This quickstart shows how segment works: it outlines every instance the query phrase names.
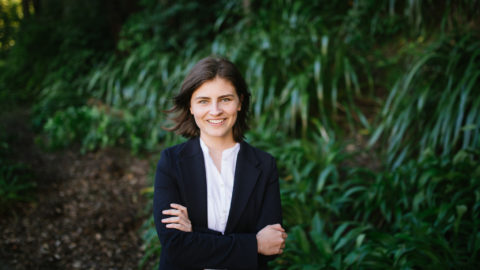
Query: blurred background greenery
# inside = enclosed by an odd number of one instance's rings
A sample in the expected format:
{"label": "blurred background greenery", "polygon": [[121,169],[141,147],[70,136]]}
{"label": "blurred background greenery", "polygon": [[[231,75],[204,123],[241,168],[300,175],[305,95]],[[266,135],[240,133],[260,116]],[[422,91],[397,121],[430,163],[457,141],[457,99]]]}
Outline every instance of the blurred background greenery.
{"label": "blurred background greenery", "polygon": [[[78,145],[83,153],[111,146],[129,148],[134,156],[152,153],[182,140],[161,128],[169,123],[165,113],[185,74],[199,59],[209,55],[225,56],[238,65],[247,80],[253,97],[251,130],[246,137],[250,143],[273,154],[278,161],[285,226],[289,232],[285,253],[272,263],[273,269],[480,269],[480,0],[390,0],[310,1],[276,0],[243,1],[129,0],[114,1],[0,0],[0,105],[3,112],[23,105],[32,109],[31,122],[38,135],[38,141],[53,150]],[[2,201],[19,199],[34,185],[25,174],[16,174],[21,164],[11,164],[2,156],[9,146],[0,136],[0,192]],[[144,259],[158,256],[160,247],[151,219],[145,222],[141,232],[147,249]]]}

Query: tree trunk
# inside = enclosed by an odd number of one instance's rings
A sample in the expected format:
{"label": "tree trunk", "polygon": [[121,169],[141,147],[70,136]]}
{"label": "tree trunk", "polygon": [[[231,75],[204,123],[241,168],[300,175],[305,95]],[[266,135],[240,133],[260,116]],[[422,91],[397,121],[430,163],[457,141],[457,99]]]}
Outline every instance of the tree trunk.
{"label": "tree trunk", "polygon": [[24,19],[28,19],[30,16],[30,11],[29,6],[30,8],[30,1],[32,0],[22,0],[22,10]]}
{"label": "tree trunk", "polygon": [[39,14],[40,10],[40,0],[33,0],[34,12],[35,14]]}

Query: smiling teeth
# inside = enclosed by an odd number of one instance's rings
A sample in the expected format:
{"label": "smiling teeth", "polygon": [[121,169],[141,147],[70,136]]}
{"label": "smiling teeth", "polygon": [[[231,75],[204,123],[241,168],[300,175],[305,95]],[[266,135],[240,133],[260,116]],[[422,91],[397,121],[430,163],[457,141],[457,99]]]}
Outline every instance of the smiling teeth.
{"label": "smiling teeth", "polygon": [[214,124],[218,124],[224,121],[222,120],[209,120],[207,121]]}

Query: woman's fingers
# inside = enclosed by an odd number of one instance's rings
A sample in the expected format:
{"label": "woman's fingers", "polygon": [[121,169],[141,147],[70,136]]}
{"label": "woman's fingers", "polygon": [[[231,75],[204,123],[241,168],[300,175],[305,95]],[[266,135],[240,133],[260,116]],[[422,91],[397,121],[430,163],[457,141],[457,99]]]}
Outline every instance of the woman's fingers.
{"label": "woman's fingers", "polygon": [[173,208],[184,211],[186,212],[187,210],[187,208],[179,204],[173,203],[172,203],[169,205]]}
{"label": "woman's fingers", "polygon": [[188,213],[187,208],[184,207],[180,205],[171,203],[173,204],[169,205],[175,209],[167,209],[162,211],[162,214],[167,215],[184,216],[188,219]]}
{"label": "woman's fingers", "polygon": [[174,209],[167,209],[162,211],[162,214],[173,216],[166,218],[162,219],[162,223],[167,223],[166,226],[168,228],[174,228],[182,231],[191,232],[192,230],[191,222],[188,217],[188,213],[187,208],[183,206],[178,204],[173,203],[169,205]]}
{"label": "woman's fingers", "polygon": [[162,219],[162,223],[165,219],[166,222],[174,222],[183,221],[190,222],[190,221],[187,216],[179,212],[174,212],[178,210],[165,210],[161,212],[165,215],[170,215],[174,217],[171,217]]}
{"label": "woman's fingers", "polygon": [[166,218],[162,219],[162,223],[178,223],[182,221],[181,218],[177,217],[168,217],[170,218]]}
{"label": "woman's fingers", "polygon": [[171,203],[170,206],[175,209],[176,209],[182,213],[186,216],[188,217],[188,213],[187,208],[179,204]]}
{"label": "woman's fingers", "polygon": [[283,232],[285,232],[285,231],[281,225],[277,223],[278,224],[268,225],[272,228]]}
{"label": "woman's fingers", "polygon": [[165,218],[161,220],[163,224],[164,223],[176,223],[191,224],[190,220],[183,217],[174,216],[174,217]]}
{"label": "woman's fingers", "polygon": [[278,223],[273,225],[269,225],[265,227],[257,233],[257,245],[259,253],[265,255],[272,255],[279,254],[283,253],[283,249],[285,248],[285,240],[287,235],[282,227]]}
{"label": "woman's fingers", "polygon": [[174,209],[166,209],[168,210],[164,210],[163,209],[162,214],[167,215],[173,215],[178,216],[182,214],[182,212],[178,210]]}
{"label": "woman's fingers", "polygon": [[172,228],[187,232],[191,232],[192,231],[192,227],[190,221],[180,220],[176,217],[172,217],[174,218],[170,218],[162,219],[162,223],[166,223],[165,227],[166,226],[168,228]]}
{"label": "woman's fingers", "polygon": [[177,229],[182,231],[189,232],[191,231],[187,225],[180,224],[176,223],[169,223],[171,224],[167,224],[166,227],[169,228]]}

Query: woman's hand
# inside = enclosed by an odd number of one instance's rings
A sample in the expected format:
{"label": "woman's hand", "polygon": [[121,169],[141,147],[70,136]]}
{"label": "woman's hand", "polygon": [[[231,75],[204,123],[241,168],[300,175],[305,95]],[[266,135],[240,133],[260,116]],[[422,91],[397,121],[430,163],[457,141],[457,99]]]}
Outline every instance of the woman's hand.
{"label": "woman's hand", "polygon": [[170,215],[174,217],[172,217],[161,219],[162,223],[166,223],[166,227],[168,228],[172,228],[177,229],[181,231],[188,232],[192,232],[192,226],[188,216],[187,208],[179,204],[171,203],[170,205],[173,209],[162,210],[162,214],[166,215]]}
{"label": "woman's hand", "polygon": [[284,229],[282,228],[280,224],[275,224],[273,225],[269,225],[265,227],[257,233],[256,237],[257,239],[258,253],[265,255],[274,255],[283,253],[283,249],[285,248],[285,240],[287,236]]}

